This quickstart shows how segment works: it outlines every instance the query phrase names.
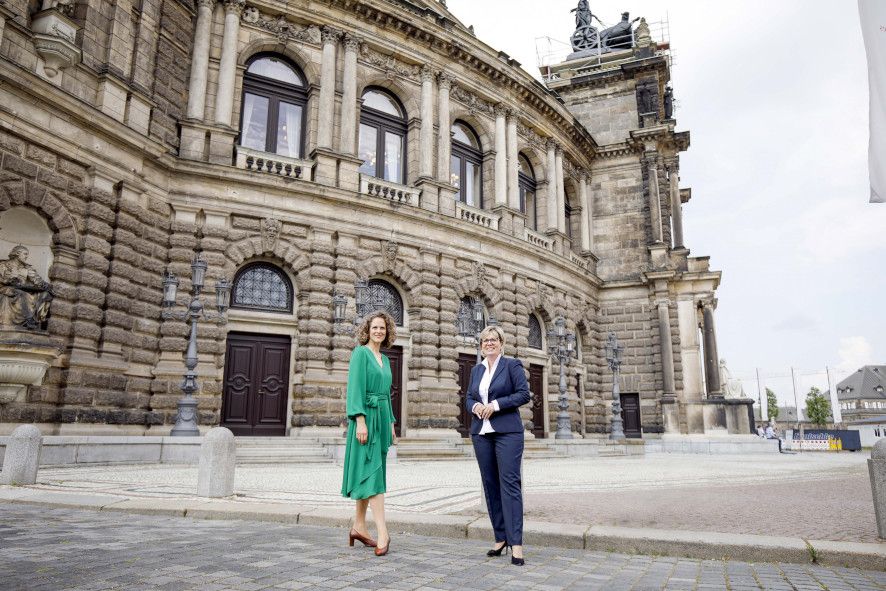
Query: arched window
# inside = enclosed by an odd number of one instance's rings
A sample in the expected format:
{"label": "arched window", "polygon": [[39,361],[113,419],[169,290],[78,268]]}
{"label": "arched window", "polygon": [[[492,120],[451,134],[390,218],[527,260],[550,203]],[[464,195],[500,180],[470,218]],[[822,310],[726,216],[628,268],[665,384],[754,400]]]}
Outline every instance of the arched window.
{"label": "arched window", "polygon": [[518,155],[518,181],[520,201],[520,211],[526,215],[526,222],[528,227],[533,230],[537,230],[536,190],[537,188],[534,172],[528,159],[522,153]]}
{"label": "arched window", "polygon": [[379,88],[369,88],[363,93],[360,123],[358,156],[363,160],[359,172],[396,183],[403,183],[406,175],[405,157],[406,127],[405,110],[394,96]]}
{"label": "arched window", "polygon": [[541,325],[538,319],[534,314],[530,314],[529,316],[528,329],[529,327],[528,345],[530,348],[539,349],[543,349],[543,334]]}
{"label": "arched window", "polygon": [[482,207],[482,154],[480,150],[480,143],[476,133],[466,124],[457,120],[451,127],[452,140],[451,153],[451,182],[458,190],[458,199],[470,206]]}
{"label": "arched window", "polygon": [[393,318],[397,326],[403,326],[404,315],[402,298],[397,290],[392,285],[382,280],[374,279],[369,281],[369,301],[372,302],[373,309],[382,309],[389,313]]}
{"label": "arched window", "polygon": [[566,233],[570,240],[574,239],[573,238],[572,219],[572,207],[570,203],[569,195],[566,195],[565,200],[565,206],[564,210],[565,222]]}
{"label": "arched window", "polygon": [[287,313],[293,312],[293,291],[291,283],[285,273],[276,266],[266,263],[253,263],[240,270],[235,276],[231,301],[231,308]]}
{"label": "arched window", "polygon": [[[467,318],[476,328],[476,320],[474,316],[476,312],[476,305],[479,304],[481,318],[479,325],[481,331],[487,324],[487,316],[485,306],[483,306],[479,298],[474,298],[470,296],[466,296],[461,299],[457,316],[457,319]],[[471,338],[475,337],[477,335],[471,335]]]}
{"label": "arched window", "polygon": [[251,60],[244,75],[240,130],[240,145],[244,147],[294,158],[302,158],[304,147],[307,93],[305,80],[297,68],[279,55],[260,54]]}

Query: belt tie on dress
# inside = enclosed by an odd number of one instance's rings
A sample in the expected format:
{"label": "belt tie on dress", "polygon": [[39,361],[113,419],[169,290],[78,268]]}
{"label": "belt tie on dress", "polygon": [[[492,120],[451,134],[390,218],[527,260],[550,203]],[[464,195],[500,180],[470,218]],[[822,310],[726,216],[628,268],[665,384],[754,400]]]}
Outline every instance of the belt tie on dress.
{"label": "belt tie on dress", "polygon": [[[367,442],[364,447],[365,451],[364,459],[364,463],[371,463],[381,456],[385,455],[392,442],[390,429],[381,429],[381,415],[384,410],[380,405],[389,400],[390,396],[386,393],[368,393],[366,399],[366,406],[374,411],[366,413],[366,417],[368,434]],[[376,450],[377,445],[381,445],[381,453],[379,454]]]}

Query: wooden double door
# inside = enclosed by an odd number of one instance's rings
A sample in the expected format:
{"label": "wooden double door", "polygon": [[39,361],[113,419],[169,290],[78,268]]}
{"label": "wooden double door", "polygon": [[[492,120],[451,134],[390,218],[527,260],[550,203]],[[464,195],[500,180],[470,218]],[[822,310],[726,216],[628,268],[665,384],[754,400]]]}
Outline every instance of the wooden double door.
{"label": "wooden double door", "polygon": [[391,402],[393,413],[395,420],[395,430],[398,436],[401,436],[402,430],[402,386],[403,364],[403,349],[399,346],[393,346],[390,348],[382,349],[381,352],[388,357],[390,364],[392,375]]}
{"label": "wooden double door", "polygon": [[622,408],[621,414],[623,423],[623,430],[627,438],[641,438],[642,434],[640,404],[639,393],[625,393],[620,395],[621,408]]}
{"label": "wooden double door", "polygon": [[286,432],[286,414],[289,397],[289,367],[291,347],[289,336],[237,333],[229,333],[227,341],[221,425],[231,430],[235,435],[248,436],[284,436]]}

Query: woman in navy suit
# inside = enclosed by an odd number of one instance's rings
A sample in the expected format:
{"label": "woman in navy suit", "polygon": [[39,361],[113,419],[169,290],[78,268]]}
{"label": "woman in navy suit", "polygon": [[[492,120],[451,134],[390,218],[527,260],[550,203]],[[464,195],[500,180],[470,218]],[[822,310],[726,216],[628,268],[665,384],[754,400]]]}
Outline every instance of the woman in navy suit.
{"label": "woman in navy suit", "polygon": [[487,552],[487,556],[500,556],[508,545],[512,550],[511,564],[524,565],[522,541],[523,513],[521,474],[521,462],[524,446],[524,430],[518,408],[530,401],[530,394],[522,363],[517,359],[503,356],[504,332],[496,326],[489,326],[480,333],[481,347],[485,360],[473,368],[466,398],[466,408],[472,415],[471,436],[480,471],[489,514],[496,540],[495,547]]}

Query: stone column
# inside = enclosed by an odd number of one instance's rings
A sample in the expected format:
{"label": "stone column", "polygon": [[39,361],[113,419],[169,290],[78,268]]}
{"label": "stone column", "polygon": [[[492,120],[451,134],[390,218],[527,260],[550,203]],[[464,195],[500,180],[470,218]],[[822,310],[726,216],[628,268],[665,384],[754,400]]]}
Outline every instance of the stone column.
{"label": "stone column", "polygon": [[677,158],[673,158],[666,162],[669,182],[672,222],[673,224],[673,247],[677,249],[684,249],[682,210],[682,205],[679,187],[679,166]]}
{"label": "stone column", "polygon": [[565,205],[565,190],[563,158],[562,148],[559,145],[556,154],[556,185],[557,229],[562,233],[566,234]]}
{"label": "stone column", "polygon": [[360,43],[359,39],[351,35],[346,35],[344,41],[343,89],[340,128],[340,152],[348,154],[355,154],[356,130],[357,84],[357,54]]}
{"label": "stone column", "polygon": [[334,110],[336,75],[336,46],[342,32],[327,26],[322,28],[322,56],[319,101],[318,134],[318,148],[332,149],[332,138],[334,114]]}
{"label": "stone column", "polygon": [[558,230],[558,214],[557,205],[558,201],[557,194],[558,181],[556,152],[558,147],[556,142],[551,138],[547,143],[547,222],[548,230]]}
{"label": "stone column", "polygon": [[187,118],[202,121],[205,114],[205,104],[208,72],[209,50],[213,11],[216,0],[198,0],[197,19],[194,41],[194,45],[190,76],[187,112]]}
{"label": "stone column", "polygon": [[507,202],[508,176],[508,156],[506,130],[506,119],[507,109],[504,105],[498,104],[495,107],[495,148],[496,152],[495,159],[495,202],[496,206],[503,205]]}
{"label": "stone column", "polygon": [[659,331],[661,346],[661,351],[663,375],[663,395],[671,397],[675,396],[675,377],[672,336],[669,313],[669,300],[660,298],[657,302],[658,309]]}
{"label": "stone column", "polygon": [[420,140],[420,158],[419,177],[433,178],[433,98],[434,72],[429,66],[423,66],[421,73],[422,86],[421,93],[421,117]]}
{"label": "stone column", "polygon": [[438,180],[448,184],[450,181],[450,157],[451,149],[450,100],[451,78],[444,72],[438,73],[438,124],[439,128],[438,141]]}
{"label": "stone column", "polygon": [[582,209],[581,226],[581,251],[592,251],[591,228],[591,210],[588,198],[588,191],[587,186],[588,178],[588,174],[583,171],[580,178],[579,193],[580,205]]}
{"label": "stone column", "polygon": [[704,349],[704,358],[707,396],[712,397],[722,397],[719,369],[719,362],[713,312],[714,310],[714,301],[704,301],[702,305]]}
{"label": "stone column", "polygon": [[646,161],[648,177],[649,196],[648,194],[652,231],[652,241],[655,243],[663,242],[662,221],[660,202],[657,164],[658,160],[657,154],[653,151],[646,153]]}
{"label": "stone column", "polygon": [[245,0],[224,0],[225,16],[217,93],[215,107],[215,122],[220,125],[231,127],[233,106],[239,31],[241,13],[245,5]]}
{"label": "stone column", "polygon": [[507,181],[508,185],[507,192],[507,196],[508,206],[513,209],[519,210],[518,157],[517,117],[515,110],[509,110],[508,114],[507,129]]}

